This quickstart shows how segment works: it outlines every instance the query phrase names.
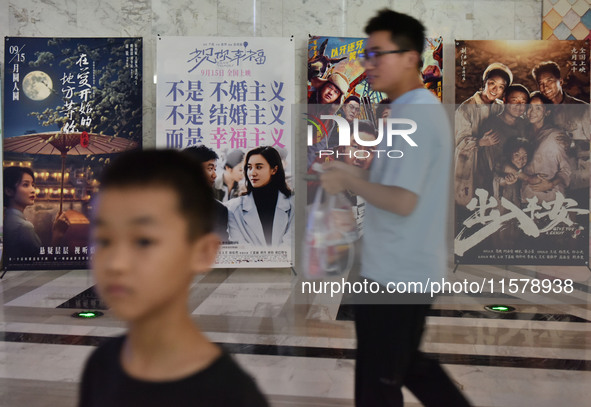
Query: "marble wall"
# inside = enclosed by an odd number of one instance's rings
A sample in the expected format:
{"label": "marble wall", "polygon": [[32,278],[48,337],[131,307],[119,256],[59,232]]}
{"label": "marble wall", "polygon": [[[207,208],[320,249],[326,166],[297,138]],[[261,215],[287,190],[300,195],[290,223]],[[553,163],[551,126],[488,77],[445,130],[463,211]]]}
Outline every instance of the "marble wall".
{"label": "marble wall", "polygon": [[[155,146],[155,100],[156,86],[154,82],[156,39],[158,35],[203,36],[293,36],[296,46],[296,85],[298,101],[305,101],[305,65],[308,35],[364,36],[363,28],[367,20],[380,8],[387,7],[412,15],[423,21],[429,35],[443,35],[446,46],[444,101],[453,101],[453,39],[541,39],[542,0],[271,0],[0,0],[0,35],[5,36],[91,36],[141,36],[144,40],[144,146]],[[4,47],[1,48],[0,61],[4,62]]]}

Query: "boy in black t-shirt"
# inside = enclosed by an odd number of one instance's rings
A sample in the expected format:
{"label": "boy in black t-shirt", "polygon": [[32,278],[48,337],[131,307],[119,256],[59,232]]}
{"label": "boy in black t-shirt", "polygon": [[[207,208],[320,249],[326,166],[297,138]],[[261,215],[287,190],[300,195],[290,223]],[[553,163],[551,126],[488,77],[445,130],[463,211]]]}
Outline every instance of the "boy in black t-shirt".
{"label": "boy in black t-shirt", "polygon": [[95,249],[92,266],[98,292],[115,315],[126,322],[129,329],[127,335],[110,340],[95,351],[88,360],[82,378],[79,407],[151,406],[268,407],[267,403],[254,382],[227,354],[206,338],[192,320],[188,310],[189,289],[194,276],[209,270],[215,259],[219,245],[219,238],[213,232],[213,193],[199,164],[179,152],[162,150],[132,152],[123,155],[104,171],[93,221],[92,236]]}

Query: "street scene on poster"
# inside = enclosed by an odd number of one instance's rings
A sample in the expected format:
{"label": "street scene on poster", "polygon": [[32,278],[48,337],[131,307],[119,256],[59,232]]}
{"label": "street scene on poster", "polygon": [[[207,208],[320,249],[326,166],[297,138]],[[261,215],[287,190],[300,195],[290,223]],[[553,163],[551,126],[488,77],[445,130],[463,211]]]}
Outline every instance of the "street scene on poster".
{"label": "street scene on poster", "polygon": [[64,269],[85,268],[92,251],[88,241],[89,215],[92,208],[92,197],[98,189],[98,181],[102,168],[123,151],[142,148],[142,38],[41,38],[5,37],[5,48],[3,161],[4,169],[4,266],[8,269]]}
{"label": "street scene on poster", "polygon": [[455,199],[455,232],[454,252],[457,264],[583,265],[587,263],[589,254],[589,139],[591,123],[589,107],[589,41],[456,41],[456,86],[454,195]]}
{"label": "street scene on poster", "polygon": [[157,47],[157,147],[182,149],[202,162],[206,170],[217,200],[217,231],[222,241],[215,267],[288,267],[293,265],[294,196],[291,109],[294,102],[294,45],[290,38],[172,37],[159,37]]}
{"label": "street scene on poster", "polygon": [[[368,170],[374,157],[370,152],[373,147],[361,145],[353,137],[354,121],[358,121],[357,127],[360,139],[369,143],[379,138],[380,119],[387,119],[390,113],[389,100],[385,94],[373,91],[366,77],[361,56],[365,49],[366,38],[356,38],[311,36],[308,43],[307,86],[308,106],[306,119],[310,127],[311,139],[308,143],[307,160],[308,174],[313,177],[319,164],[336,159]],[[443,43],[442,38],[426,38],[421,73],[426,88],[430,90],[441,100],[442,96]],[[338,146],[339,127],[333,119],[323,120],[322,115],[337,115],[348,122],[351,132],[351,146]],[[346,192],[346,198],[350,201],[356,221],[358,232],[362,232],[362,222],[365,210],[365,201],[360,197]],[[308,181],[307,198],[310,204],[315,198],[318,187],[318,181]]]}

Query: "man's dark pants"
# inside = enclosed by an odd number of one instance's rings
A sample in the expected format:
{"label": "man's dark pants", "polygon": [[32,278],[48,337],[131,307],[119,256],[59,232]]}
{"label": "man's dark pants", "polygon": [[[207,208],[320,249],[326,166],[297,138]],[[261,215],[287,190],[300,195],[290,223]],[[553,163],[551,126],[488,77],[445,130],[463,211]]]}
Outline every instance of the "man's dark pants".
{"label": "man's dark pants", "polygon": [[406,386],[425,406],[450,407],[462,407],[470,405],[436,360],[428,358],[418,350],[424,329],[426,316],[432,305],[424,303],[418,304],[362,304],[358,302],[355,306],[355,323],[357,335],[357,349],[355,379],[355,407],[403,407],[402,386]]}

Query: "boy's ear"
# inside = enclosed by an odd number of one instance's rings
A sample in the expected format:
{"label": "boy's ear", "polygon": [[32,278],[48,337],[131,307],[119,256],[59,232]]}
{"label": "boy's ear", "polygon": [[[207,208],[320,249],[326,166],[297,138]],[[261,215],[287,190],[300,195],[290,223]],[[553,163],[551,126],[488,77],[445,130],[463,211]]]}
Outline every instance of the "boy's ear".
{"label": "boy's ear", "polygon": [[191,269],[194,274],[199,274],[204,273],[210,270],[216,258],[220,244],[220,238],[214,233],[209,233],[193,241],[192,251]]}

